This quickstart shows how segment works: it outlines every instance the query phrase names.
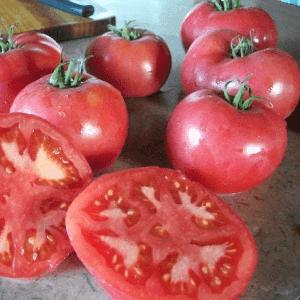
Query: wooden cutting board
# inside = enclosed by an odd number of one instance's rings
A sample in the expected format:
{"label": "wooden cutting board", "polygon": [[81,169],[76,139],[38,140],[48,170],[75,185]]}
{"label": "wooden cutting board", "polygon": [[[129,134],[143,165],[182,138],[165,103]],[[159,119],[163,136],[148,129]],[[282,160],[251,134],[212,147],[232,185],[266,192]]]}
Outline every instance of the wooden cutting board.
{"label": "wooden cutting board", "polygon": [[[14,33],[19,33],[29,31],[35,31],[42,32],[47,34],[59,42],[69,40],[86,37],[99,35],[109,30],[107,27],[110,24],[115,25],[116,21],[115,16],[109,13],[107,10],[103,9],[103,16],[96,20],[89,18],[85,18],[73,15],[50,7],[35,0],[0,0],[0,14],[1,22],[5,24],[8,27],[13,24],[18,22],[20,25],[15,26]],[[2,25],[2,34],[6,33],[5,26]]]}

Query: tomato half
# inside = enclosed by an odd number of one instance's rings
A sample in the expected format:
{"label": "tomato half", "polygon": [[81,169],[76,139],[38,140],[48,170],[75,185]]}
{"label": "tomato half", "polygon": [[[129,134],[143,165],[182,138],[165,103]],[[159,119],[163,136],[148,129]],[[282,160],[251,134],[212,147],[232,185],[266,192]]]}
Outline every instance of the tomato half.
{"label": "tomato half", "polygon": [[149,299],[162,300],[170,299],[183,300],[193,299],[202,300],[227,300],[236,299],[244,292],[257,265],[257,250],[253,237],[241,219],[216,195],[201,185],[186,178],[182,173],[169,169],[154,167],[146,167],[105,174],[98,178],[77,197],[70,206],[66,218],[67,231],[75,251],[84,264],[106,290],[117,300]]}
{"label": "tomato half", "polygon": [[73,251],[66,233],[64,220],[67,210],[71,202],[93,179],[91,170],[83,155],[78,152],[67,139],[58,132],[51,124],[37,117],[24,114],[11,113],[0,116],[0,249],[0,277],[29,278],[39,276],[51,271]]}

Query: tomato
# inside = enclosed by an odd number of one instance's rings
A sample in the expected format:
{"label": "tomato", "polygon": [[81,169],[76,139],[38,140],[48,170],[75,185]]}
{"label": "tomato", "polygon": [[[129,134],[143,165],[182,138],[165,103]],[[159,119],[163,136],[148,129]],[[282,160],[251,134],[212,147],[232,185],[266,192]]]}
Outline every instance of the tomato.
{"label": "tomato", "polygon": [[249,190],[257,186],[270,177],[280,164],[285,154],[287,143],[287,135],[286,122],[277,114],[260,102],[253,102],[249,108],[241,110],[224,100],[222,96],[211,90],[203,89],[188,95],[175,107],[169,119],[166,131],[166,145],[168,156],[173,167],[180,170],[193,180],[201,182],[205,186],[218,193],[234,193]]}
{"label": "tomato", "polygon": [[122,96],[131,98],[148,96],[157,92],[164,84],[168,78],[171,68],[171,53],[166,43],[162,38],[147,30],[128,28],[129,23],[125,23],[125,30],[117,30],[112,28],[113,31],[108,32],[94,39],[87,48],[85,55],[88,58],[85,65],[87,72],[101,79],[110,83],[122,92]]}
{"label": "tomato", "polygon": [[[75,146],[86,158],[95,174],[102,172],[112,165],[119,155],[122,149],[126,139],[128,131],[128,114],[125,102],[120,92],[108,83],[86,73],[81,74],[81,79],[76,83],[76,76],[74,73],[72,78],[66,78],[71,73],[63,73],[64,79],[69,79],[67,84],[59,83],[49,84],[53,79],[59,70],[63,72],[63,62],[57,68],[53,75],[49,74],[30,84],[21,91],[13,102],[10,112],[21,112],[36,115],[45,119],[56,126],[59,130],[68,137]],[[70,86],[73,81],[76,86]],[[61,89],[58,84],[62,84]]]}
{"label": "tomato", "polygon": [[[197,37],[212,31],[222,29],[229,29],[237,31],[240,34],[253,40],[256,49],[264,49],[269,47],[276,48],[278,41],[278,34],[275,22],[266,11],[257,7],[241,7],[237,0],[225,0],[222,2],[227,3],[228,8],[226,9],[221,5],[216,5],[217,1],[215,0],[213,4],[211,1],[205,1],[196,5],[186,16],[182,22],[180,30],[180,36],[183,45],[186,51]],[[235,7],[228,4],[236,2]]]}
{"label": "tomato", "polygon": [[[248,83],[255,95],[267,99],[263,103],[270,107],[284,119],[288,117],[296,107],[299,101],[300,95],[300,74],[298,65],[294,58],[286,52],[275,48],[270,48],[253,52],[253,48],[247,53],[240,55],[237,52],[236,57],[232,57],[233,50],[231,49],[232,45],[244,47],[246,52],[250,41],[241,36],[237,36],[237,32],[230,30],[219,30],[196,39],[185,56],[182,66],[181,73],[181,83],[186,94],[189,94],[199,89],[204,88],[222,90],[227,81],[233,79],[244,79],[248,74],[253,74]],[[236,90],[233,86],[230,93],[232,93]]]}
{"label": "tomato", "polygon": [[29,278],[40,276],[53,270],[73,251],[67,235],[64,222],[67,209],[72,201],[93,179],[91,170],[86,160],[65,137],[60,134],[51,124],[40,118],[24,114],[14,113],[10,114],[1,114],[0,119],[0,202],[0,277]]}
{"label": "tomato", "polygon": [[100,176],[76,198],[70,206],[66,218],[67,233],[78,256],[97,281],[117,300],[186,300],[190,299],[205,300],[228,300],[237,299],[245,290],[255,270],[257,262],[257,251],[255,241],[243,221],[220,198],[200,184],[187,179],[182,173],[170,169],[155,167],[145,167],[125,170]]}
{"label": "tomato", "polygon": [[53,71],[59,62],[62,49],[57,42],[45,34],[33,32],[26,32],[12,36],[12,31],[13,27],[11,27],[9,36],[7,38],[8,40],[5,47],[2,44],[2,52],[0,55],[0,63],[1,67],[0,74],[1,79],[0,86],[0,113],[7,113],[16,95],[28,84]]}

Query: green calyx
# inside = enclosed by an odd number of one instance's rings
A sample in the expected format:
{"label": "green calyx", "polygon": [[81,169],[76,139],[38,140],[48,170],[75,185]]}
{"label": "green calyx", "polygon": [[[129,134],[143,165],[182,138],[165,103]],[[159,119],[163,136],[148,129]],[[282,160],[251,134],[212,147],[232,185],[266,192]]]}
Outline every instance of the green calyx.
{"label": "green calyx", "polygon": [[126,23],[125,24],[124,29],[118,29],[114,26],[110,25],[108,27],[109,29],[120,37],[124,38],[127,40],[135,40],[139,38],[140,36],[140,35],[137,30],[134,29],[135,26],[131,27],[129,27],[129,24],[135,21],[130,21]]}
{"label": "green calyx", "polygon": [[[259,97],[255,96],[252,95],[252,91],[250,87],[246,85],[247,82],[252,75],[248,75],[244,81],[242,81],[239,90],[236,95],[232,97],[228,95],[227,89],[229,84],[234,81],[236,81],[241,82],[238,80],[231,80],[227,82],[226,83],[224,89],[224,96],[226,100],[227,101],[236,108],[241,110],[245,110],[249,108],[254,100],[258,99],[262,100],[266,100]],[[249,96],[251,96],[247,99],[244,99],[245,92],[249,92]]]}
{"label": "green calyx", "polygon": [[[84,61],[81,63],[75,62],[69,61],[71,62],[63,62],[63,52],[61,55],[61,61],[52,74],[49,80],[49,84],[56,87],[61,88],[59,89],[73,88],[81,85],[81,81],[83,76],[84,70]],[[73,78],[73,73],[76,66],[78,67],[78,71],[76,73],[74,77]],[[68,68],[69,69],[65,70],[65,65],[67,65],[68,63]]]}
{"label": "green calyx", "polygon": [[241,7],[241,0],[212,0],[214,5],[217,9],[219,11],[227,11],[235,9]]}
{"label": "green calyx", "polygon": [[[244,57],[254,52],[254,45],[252,41],[251,40],[244,37],[241,37],[237,36],[236,38],[232,39],[231,44],[231,55],[233,58]],[[236,40],[237,38],[238,42],[236,44]]]}
{"label": "green calyx", "polygon": [[13,41],[12,41],[14,26],[19,24],[17,24],[17,23],[10,26],[10,28],[6,27],[6,25],[2,23],[2,25],[4,25],[8,34],[6,38],[5,39],[3,35],[0,36],[0,43],[1,53],[5,53],[12,49],[13,49]]}

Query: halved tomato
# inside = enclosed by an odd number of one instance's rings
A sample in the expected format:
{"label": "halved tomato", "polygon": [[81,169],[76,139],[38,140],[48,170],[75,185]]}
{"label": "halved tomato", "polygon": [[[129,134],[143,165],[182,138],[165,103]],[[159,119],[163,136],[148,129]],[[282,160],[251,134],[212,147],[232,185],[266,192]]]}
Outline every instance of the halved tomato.
{"label": "halved tomato", "polygon": [[19,113],[12,113],[0,115],[0,276],[18,278],[30,278],[44,274],[54,269],[73,249],[70,244],[65,227],[65,218],[66,212],[72,200],[93,180],[92,171],[83,155],[76,150],[73,145],[48,122],[38,117]]}
{"label": "halved tomato", "polygon": [[245,290],[255,270],[257,263],[257,249],[254,239],[244,223],[231,208],[215,194],[201,185],[188,179],[180,172],[168,169],[155,167],[146,167],[105,174],[98,178],[76,197],[70,206],[66,218],[67,233],[78,256],[97,281],[117,300],[149,299],[156,300],[170,299],[183,300],[193,299],[204,300],[225,300],[237,299]]}

